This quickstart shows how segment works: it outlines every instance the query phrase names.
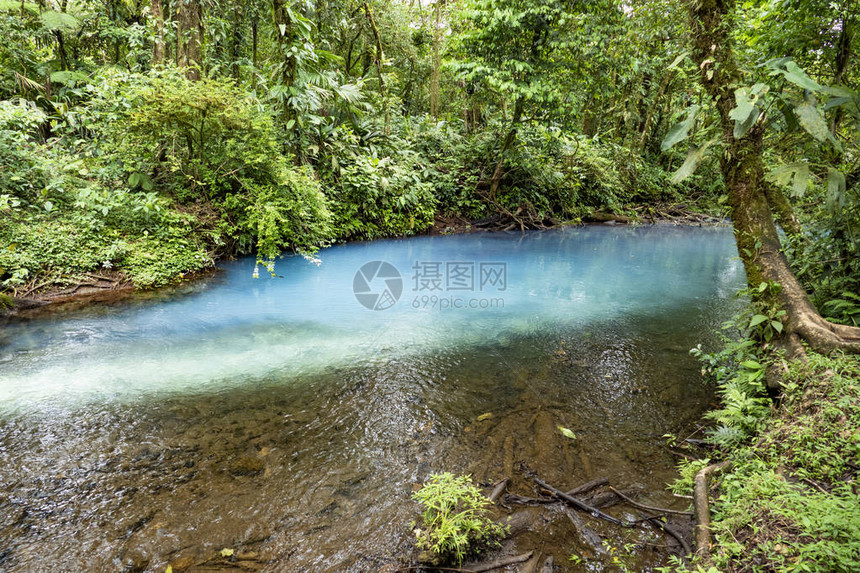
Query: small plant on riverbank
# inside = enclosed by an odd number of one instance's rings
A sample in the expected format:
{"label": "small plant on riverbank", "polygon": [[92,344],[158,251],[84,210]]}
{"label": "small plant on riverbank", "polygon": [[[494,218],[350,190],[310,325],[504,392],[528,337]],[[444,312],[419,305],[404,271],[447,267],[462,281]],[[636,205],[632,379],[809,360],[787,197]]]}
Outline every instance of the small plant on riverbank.
{"label": "small plant on riverbank", "polygon": [[487,516],[487,508],[492,504],[471,481],[470,476],[457,476],[447,472],[432,475],[420,490],[413,494],[413,498],[422,504],[424,510],[422,514],[422,526],[415,529],[417,548],[431,552],[436,561],[440,563],[455,560],[460,565],[467,555],[476,551],[483,545],[495,543],[506,531],[506,527],[495,522]]}

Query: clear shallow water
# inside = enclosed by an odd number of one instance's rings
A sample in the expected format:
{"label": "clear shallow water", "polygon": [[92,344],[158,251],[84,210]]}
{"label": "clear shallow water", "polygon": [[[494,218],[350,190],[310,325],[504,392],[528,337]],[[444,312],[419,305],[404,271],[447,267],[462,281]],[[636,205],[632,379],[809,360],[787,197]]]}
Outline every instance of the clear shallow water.
{"label": "clear shallow water", "polygon": [[[253,260],[226,263],[223,273],[172,299],[142,301],[3,326],[0,340],[0,538],[13,540],[0,553],[0,566],[22,571],[55,570],[80,566],[96,570],[162,570],[170,559],[187,557],[200,565],[221,547],[251,548],[269,570],[369,570],[408,552],[411,488],[432,471],[473,472],[478,479],[493,480],[512,473],[513,462],[525,461],[548,477],[571,486],[602,474],[661,496],[674,462],[659,436],[688,427],[712,399],[687,352],[730,314],[729,301],[744,279],[729,229],[590,227],[521,234],[484,234],[417,238],[338,246],[321,252],[319,266],[297,257],[278,262],[276,272],[285,278],[252,278]],[[396,304],[384,310],[368,310],[354,296],[355,273],[368,261],[387,261],[402,274],[402,292]],[[481,285],[480,263],[505,264],[506,282]],[[426,287],[433,283],[433,264],[440,263],[441,290],[415,290],[415,262]],[[468,272],[446,276],[446,263],[474,263],[474,289],[468,291]],[[568,545],[560,546],[557,564],[582,540],[575,531]],[[576,442],[557,437],[557,424],[575,430]],[[493,308],[439,308],[457,301]],[[379,280],[369,283],[375,293],[383,288]],[[477,423],[477,416],[490,412],[493,418]]]}
{"label": "clear shallow water", "polygon": [[[731,258],[735,244],[727,229],[657,228],[624,229],[591,227],[529,234],[480,234],[382,241],[333,247],[321,253],[319,266],[297,257],[277,262],[276,272],[286,278],[252,278],[253,260],[245,259],[223,265],[223,275],[200,286],[200,293],[157,304],[139,303],[109,314],[97,311],[68,318],[7,325],[0,341],[0,408],[33,407],[45,404],[68,406],[80,399],[112,400],[143,393],[207,391],[274,374],[289,376],[313,373],[327,367],[371,363],[384,357],[435,352],[561,328],[581,328],[593,321],[629,320],[636,316],[653,316],[703,307],[731,296],[743,279],[738,263]],[[377,260],[390,262],[402,275],[403,292],[397,304],[385,310],[373,311],[362,306],[353,294],[354,275],[363,263]],[[475,280],[473,290],[449,290],[444,267],[449,262],[473,263],[476,276],[481,263],[501,263],[507,268],[505,289]],[[415,263],[441,263],[441,290],[415,289],[415,275],[428,280],[429,273],[412,269]],[[474,298],[479,308],[453,308],[452,297],[466,307]]]}

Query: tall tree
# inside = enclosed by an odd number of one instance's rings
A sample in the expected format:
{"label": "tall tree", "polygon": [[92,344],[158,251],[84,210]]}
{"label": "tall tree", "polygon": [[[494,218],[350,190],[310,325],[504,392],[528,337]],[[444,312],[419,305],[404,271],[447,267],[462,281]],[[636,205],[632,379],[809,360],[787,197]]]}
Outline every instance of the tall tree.
{"label": "tall tree", "polygon": [[490,200],[494,201],[503,178],[505,159],[516,141],[517,133],[527,107],[544,109],[558,105],[562,95],[553,82],[553,71],[559,66],[555,56],[560,49],[563,30],[571,18],[573,3],[567,0],[553,0],[548,2],[533,0],[473,0],[462,13],[464,28],[460,48],[465,57],[459,66],[461,80],[466,84],[482,84],[484,89],[500,98],[504,106],[512,100],[513,111],[502,139],[495,166],[488,182]]}
{"label": "tall tree", "polygon": [[154,21],[155,29],[155,37],[153,49],[153,65],[159,65],[163,62],[165,54],[164,37],[164,13],[162,0],[151,0],[151,15]]}

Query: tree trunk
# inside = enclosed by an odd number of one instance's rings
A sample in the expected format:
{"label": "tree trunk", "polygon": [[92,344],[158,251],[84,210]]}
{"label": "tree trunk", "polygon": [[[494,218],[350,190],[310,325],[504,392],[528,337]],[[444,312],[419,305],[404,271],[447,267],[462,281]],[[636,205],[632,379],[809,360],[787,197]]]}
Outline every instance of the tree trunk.
{"label": "tree trunk", "polygon": [[374,63],[377,69],[380,92],[383,102],[385,130],[387,136],[390,128],[390,112],[387,99],[387,92],[386,85],[383,73],[384,57],[381,38],[378,28],[375,22],[374,17],[367,0],[364,0],[363,7],[374,37],[376,46],[375,62]]}
{"label": "tree trunk", "polygon": [[430,92],[430,113],[434,121],[438,121],[438,111],[440,92],[441,60],[440,54],[441,36],[441,6],[442,0],[437,0],[434,4],[434,26],[432,50],[432,66]]}
{"label": "tree trunk", "polygon": [[201,54],[202,7],[199,0],[179,0],[177,10],[177,66],[186,69],[186,78],[195,81],[200,79],[200,71],[202,63]]}
{"label": "tree trunk", "polygon": [[231,35],[231,47],[230,51],[231,65],[231,75],[237,82],[241,80],[241,72],[239,62],[241,51],[241,46],[243,38],[244,10],[244,4],[238,3],[234,6],[233,13],[233,27]]}
{"label": "tree trunk", "polygon": [[504,170],[504,163],[506,152],[510,149],[514,142],[522,114],[524,102],[523,98],[519,97],[516,101],[510,128],[506,135],[501,148],[498,161],[494,170],[490,183],[489,197],[491,201],[494,201],[502,179]]}
{"label": "tree trunk", "polygon": [[693,39],[693,54],[700,71],[700,81],[714,101],[720,115],[724,147],[721,159],[721,167],[727,190],[738,250],[746,270],[749,285],[756,288],[763,282],[779,282],[780,290],[766,302],[778,305],[787,312],[782,339],[792,340],[795,334],[807,342],[813,350],[824,352],[839,350],[860,353],[860,329],[831,323],[821,317],[793,272],[782,250],[772,212],[780,207],[769,202],[763,178],[762,142],[764,126],[757,123],[742,139],[733,136],[734,122],[729,113],[736,105],[734,90],[742,82],[730,41],[731,12],[734,7],[734,0],[687,0]]}
{"label": "tree trunk", "polygon": [[[281,71],[281,82],[283,86],[292,86],[295,81],[298,69],[296,58],[291,49],[295,41],[293,23],[287,11],[287,6],[283,0],[273,0],[273,13],[275,32],[278,40],[278,44],[285,59]],[[289,123],[294,117],[293,110],[286,96],[283,101],[282,116],[285,128],[290,132]]]}
{"label": "tree trunk", "polygon": [[164,22],[162,0],[151,0],[151,14],[154,20],[155,28],[155,41],[153,49],[153,66],[157,66],[163,63],[164,59]]}
{"label": "tree trunk", "polygon": [[254,70],[255,84],[256,82],[256,74],[258,58],[258,19],[255,13],[252,19],[251,25],[252,37],[252,66]]}

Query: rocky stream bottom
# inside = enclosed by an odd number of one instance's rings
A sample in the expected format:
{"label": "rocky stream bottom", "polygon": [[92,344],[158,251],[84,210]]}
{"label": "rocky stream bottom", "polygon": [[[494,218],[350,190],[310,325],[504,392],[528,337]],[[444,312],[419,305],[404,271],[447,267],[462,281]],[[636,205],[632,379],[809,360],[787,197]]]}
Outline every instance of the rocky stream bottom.
{"label": "rocky stream bottom", "polygon": [[[648,571],[681,551],[677,537],[690,539],[691,517],[669,514],[670,536],[651,520],[626,528],[553,499],[531,476],[566,491],[604,477],[606,481],[576,497],[626,523],[659,514],[623,502],[609,485],[640,503],[685,511],[690,501],[672,496],[665,486],[676,477],[677,456],[665,445],[664,433],[688,435],[713,398],[688,350],[690,329],[704,330],[697,312],[679,329],[684,317],[631,323],[609,322],[591,330],[539,332],[478,347],[412,355],[380,355],[367,362],[298,378],[275,374],[199,394],[161,392],[121,399],[101,395],[85,403],[47,402],[1,414],[0,423],[0,569],[7,571],[78,571],[173,572],[232,571],[420,571],[412,530],[421,510],[411,496],[430,474],[445,471],[471,474],[489,496],[500,480],[509,479],[493,511],[512,528],[503,545],[478,557],[479,565],[532,552],[529,559],[496,571]],[[463,563],[463,570],[481,570],[475,563]]]}

